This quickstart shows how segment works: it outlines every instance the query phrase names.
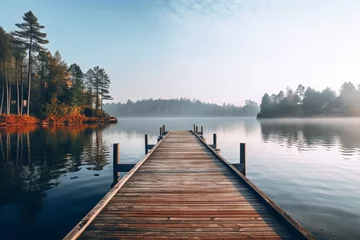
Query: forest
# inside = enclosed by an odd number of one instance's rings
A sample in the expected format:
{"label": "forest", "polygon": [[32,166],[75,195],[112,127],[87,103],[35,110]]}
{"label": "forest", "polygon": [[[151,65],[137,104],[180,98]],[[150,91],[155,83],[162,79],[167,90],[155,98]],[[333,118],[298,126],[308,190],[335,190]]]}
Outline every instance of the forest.
{"label": "forest", "polygon": [[0,114],[10,115],[11,114],[35,116],[42,119],[54,116],[79,115],[80,114],[90,116],[100,116],[104,115],[102,110],[103,102],[112,99],[109,93],[110,82],[110,78],[103,68],[96,66],[84,72],[77,63],[73,63],[69,66],[62,58],[59,52],[51,53],[45,46],[50,42],[46,39],[47,35],[44,31],[45,27],[41,25],[33,12],[29,11],[23,15],[23,22],[14,24],[17,28],[15,31],[7,32],[0,26]]}
{"label": "forest", "polygon": [[277,94],[271,94],[265,93],[260,104],[260,112],[257,117],[260,118],[270,118],[293,117],[305,117],[328,116],[360,116],[360,108],[359,104],[360,100],[360,85],[356,88],[352,82],[345,82],[341,85],[339,95],[333,90],[328,87],[321,91],[318,91],[310,87],[306,88],[300,84],[295,91],[288,87],[285,93],[281,91]]}
{"label": "forest", "polygon": [[134,102],[129,100],[125,103],[108,103],[104,105],[104,110],[111,115],[119,117],[192,117],[227,117],[250,116],[255,116],[260,111],[257,103],[247,99],[244,106],[238,107],[230,104],[216,105],[218,104],[205,103],[195,99],[191,100],[186,98],[181,98],[179,99],[151,99],[141,100]]}

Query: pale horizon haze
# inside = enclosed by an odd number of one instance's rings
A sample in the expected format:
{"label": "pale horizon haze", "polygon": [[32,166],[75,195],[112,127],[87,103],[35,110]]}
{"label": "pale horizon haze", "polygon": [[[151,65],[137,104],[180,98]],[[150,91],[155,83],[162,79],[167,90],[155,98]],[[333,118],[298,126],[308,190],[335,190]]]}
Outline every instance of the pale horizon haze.
{"label": "pale horizon haze", "polygon": [[115,102],[152,98],[177,98],[184,97],[217,104],[228,103],[242,106],[247,98],[259,103],[264,93],[277,93],[288,86],[295,90],[299,84],[319,90],[329,87],[338,92],[342,82],[351,81],[357,86],[360,82],[360,1],[352,0],[204,0],[157,0],[49,1],[3,0],[0,12],[0,24],[7,31],[16,30],[15,23],[23,22],[22,17],[29,9],[38,17],[40,24],[44,25],[50,43],[46,46],[53,54],[57,49],[68,64],[77,63],[84,72],[97,65],[105,69],[112,81],[110,90]]}

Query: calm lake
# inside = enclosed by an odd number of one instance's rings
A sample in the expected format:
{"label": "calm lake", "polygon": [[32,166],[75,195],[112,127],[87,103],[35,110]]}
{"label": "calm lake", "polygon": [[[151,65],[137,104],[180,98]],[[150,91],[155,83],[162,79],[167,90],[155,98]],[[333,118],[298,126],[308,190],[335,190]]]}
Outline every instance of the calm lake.
{"label": "calm lake", "polygon": [[20,129],[0,129],[0,239],[62,239],[110,189],[112,182],[112,143],[121,143],[121,163],[137,163],[144,155],[144,134],[149,134],[151,143],[156,143],[160,125],[166,124],[167,129],[178,130],[191,129],[193,124],[204,125],[204,134],[208,142],[212,141],[212,133],[217,133],[218,147],[224,157],[232,163],[239,162],[239,142],[246,142],[247,160],[247,177],[278,204],[319,239],[360,239],[360,119],[311,119],[259,120],[247,118],[221,118],[145,119],[119,119],[119,124],[103,127],[75,126],[65,126],[54,128],[39,128],[32,126]]}

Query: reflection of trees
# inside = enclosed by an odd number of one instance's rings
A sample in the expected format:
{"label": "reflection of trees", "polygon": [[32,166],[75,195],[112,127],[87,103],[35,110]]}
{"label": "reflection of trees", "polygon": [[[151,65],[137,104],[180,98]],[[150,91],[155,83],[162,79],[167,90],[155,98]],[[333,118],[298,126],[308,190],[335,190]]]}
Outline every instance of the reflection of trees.
{"label": "reflection of trees", "polygon": [[283,120],[275,121],[277,120],[266,120],[260,121],[263,141],[269,141],[282,144],[286,144],[288,146],[292,146],[294,145],[300,148],[304,147],[308,148],[312,148],[320,146],[330,147],[339,144],[342,152],[347,155],[355,153],[360,147],[360,133],[356,130],[360,128],[360,120],[320,120],[301,120],[297,121]]}
{"label": "reflection of trees", "polygon": [[36,213],[40,211],[46,196],[46,191],[58,185],[58,179],[63,173],[79,171],[82,164],[92,165],[94,170],[101,170],[107,163],[108,149],[102,138],[103,127],[93,126],[93,127],[81,125],[82,126],[65,126],[34,129],[23,132],[18,129],[15,131],[6,131],[0,128],[0,207],[9,204],[19,204],[21,211],[21,216],[24,221],[33,221],[36,217]]}
{"label": "reflection of trees", "polygon": [[107,160],[109,156],[109,150],[102,138],[103,130],[101,129],[95,129],[95,132],[92,141],[88,141],[84,146],[84,161],[86,161],[86,165],[91,165],[86,169],[93,170],[102,170],[105,165],[106,165],[108,161]]}

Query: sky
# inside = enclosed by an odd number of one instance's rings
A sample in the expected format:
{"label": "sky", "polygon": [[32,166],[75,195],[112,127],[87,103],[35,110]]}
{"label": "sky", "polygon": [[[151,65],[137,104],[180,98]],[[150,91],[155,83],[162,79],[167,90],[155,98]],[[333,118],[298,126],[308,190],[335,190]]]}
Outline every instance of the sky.
{"label": "sky", "polygon": [[15,23],[20,23],[24,13],[30,10],[38,17],[40,23],[44,26],[50,42],[46,47],[52,52],[58,50],[67,64],[77,63],[84,72],[97,65],[105,69],[112,81],[111,90],[114,102],[152,98],[176,98],[184,97],[219,104],[228,103],[242,106],[247,98],[259,102],[264,93],[276,93],[289,87],[295,89],[300,84],[320,90],[329,87],[338,91],[343,81],[351,81],[358,86],[360,81],[360,1],[356,0],[155,0],[83,0],[71,1],[39,0],[35,1],[21,0],[2,0],[0,12],[0,25],[7,31],[16,30]]}

